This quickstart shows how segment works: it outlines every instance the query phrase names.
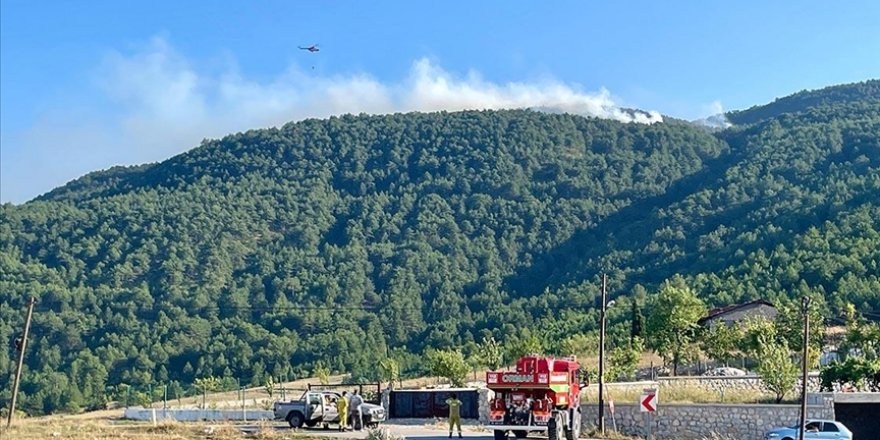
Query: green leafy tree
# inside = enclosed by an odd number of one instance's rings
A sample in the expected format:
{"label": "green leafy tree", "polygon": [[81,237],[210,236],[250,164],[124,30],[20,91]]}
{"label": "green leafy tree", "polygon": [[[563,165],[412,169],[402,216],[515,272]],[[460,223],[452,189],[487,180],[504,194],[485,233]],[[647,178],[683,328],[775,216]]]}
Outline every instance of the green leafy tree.
{"label": "green leafy tree", "polygon": [[270,378],[267,378],[263,385],[263,387],[267,394],[269,395],[270,399],[274,397],[275,387],[276,385],[273,378],[269,377]]}
{"label": "green leafy tree", "polygon": [[495,340],[493,336],[489,336],[483,338],[478,347],[478,352],[482,359],[484,365],[491,370],[498,370],[503,365],[504,353],[503,349],[500,343]]}
{"label": "green leafy tree", "polygon": [[433,375],[447,379],[453,386],[463,386],[469,369],[469,367],[462,353],[458,351],[450,350],[431,350],[427,352],[427,361],[430,367],[430,370]]}
{"label": "green leafy tree", "polygon": [[861,315],[856,312],[855,307],[851,304],[847,304],[845,309],[846,331],[843,342],[840,346],[838,351],[842,357],[846,358],[852,355],[859,357],[863,357],[868,360],[872,360],[880,358],[880,323],[868,321]]}
{"label": "green leafy tree", "polygon": [[638,303],[638,299],[634,297],[631,302],[631,322],[630,337],[631,341],[635,341],[636,338],[643,339],[643,330],[645,318]]}
{"label": "green leafy tree", "polygon": [[389,382],[393,386],[394,381],[400,381],[400,364],[393,358],[389,357],[382,360],[379,364],[380,378],[384,381]]}
{"label": "green leafy tree", "polygon": [[506,354],[505,358],[509,361],[512,362],[524,356],[532,354],[539,354],[543,352],[543,347],[540,339],[534,333],[526,332],[519,337],[513,338],[507,342],[505,350]]}
{"label": "green leafy tree", "polygon": [[765,347],[772,344],[776,344],[784,340],[779,334],[776,324],[770,320],[762,318],[750,319],[745,322],[742,328],[741,333],[742,333],[737,342],[737,348],[742,352],[754,358],[758,358]]}
{"label": "green leafy tree", "polygon": [[678,367],[681,362],[687,360],[693,353],[696,336],[697,322],[706,312],[706,308],[704,304],[696,295],[695,291],[684,285],[678,279],[671,282],[665,282],[656,296],[652,298],[650,315],[647,322],[647,331],[649,335],[648,346],[657,352],[673,365],[673,374],[677,375]]}
{"label": "green leafy tree", "polygon": [[767,388],[776,395],[776,403],[780,403],[786,394],[792,390],[797,382],[798,378],[798,374],[800,370],[796,362],[792,360],[791,352],[785,342],[777,343],[774,342],[763,345],[760,350],[760,361],[757,370],[758,374]]}
{"label": "green leafy tree", "polygon": [[[784,338],[791,349],[797,351],[803,351],[803,329],[804,319],[801,305],[794,301],[778,305],[779,312],[774,321],[780,337]],[[811,295],[813,300],[808,310],[812,329],[809,340],[810,366],[818,365],[818,358],[823,342],[824,332],[815,330],[823,327],[824,320],[821,311],[823,307],[824,300],[817,303],[816,296]],[[802,284],[799,289],[804,289]]]}
{"label": "green leafy tree", "polygon": [[586,334],[577,334],[566,337],[562,342],[562,354],[567,355],[575,355],[581,357],[597,356],[599,349],[599,341],[598,332],[593,332]]}
{"label": "green leafy tree", "polygon": [[322,362],[318,362],[313,369],[312,376],[317,378],[319,380],[320,384],[324,385],[329,384],[330,372],[329,368],[326,367]]}
{"label": "green leafy tree", "polygon": [[727,365],[728,361],[736,354],[739,345],[744,337],[744,331],[742,327],[738,325],[729,326],[721,323],[710,327],[701,331],[700,336],[700,344],[703,352],[707,354],[710,358],[716,361]]}
{"label": "green leafy tree", "polygon": [[636,337],[627,345],[613,349],[609,353],[609,366],[607,378],[613,381],[619,379],[630,380],[634,380],[638,363],[644,350],[644,344],[640,338]]}
{"label": "green leafy tree", "polygon": [[194,387],[201,391],[212,392],[220,389],[221,379],[213,376],[204,377],[198,378],[193,382]]}

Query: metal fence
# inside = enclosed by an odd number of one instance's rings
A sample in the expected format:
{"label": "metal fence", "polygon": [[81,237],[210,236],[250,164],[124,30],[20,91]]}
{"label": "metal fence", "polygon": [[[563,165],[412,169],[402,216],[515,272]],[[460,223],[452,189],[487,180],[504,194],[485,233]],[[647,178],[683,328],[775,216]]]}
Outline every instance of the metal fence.
{"label": "metal fence", "polygon": [[454,392],[462,403],[460,414],[463,419],[478,419],[479,397],[477,390],[473,389],[456,389],[452,390],[395,390],[390,393],[389,418],[424,418],[447,417],[449,409],[445,401]]}
{"label": "metal fence", "polygon": [[341,384],[308,384],[308,391],[333,391],[341,393],[343,391],[347,391],[351,392],[357,390],[365,402],[377,404],[380,404],[381,398],[381,385],[378,381],[374,383],[363,383]]}

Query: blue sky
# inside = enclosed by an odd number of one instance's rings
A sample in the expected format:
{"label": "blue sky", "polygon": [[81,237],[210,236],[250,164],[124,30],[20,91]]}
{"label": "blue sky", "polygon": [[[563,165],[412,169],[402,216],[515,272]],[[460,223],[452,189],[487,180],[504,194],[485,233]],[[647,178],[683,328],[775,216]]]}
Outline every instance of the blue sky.
{"label": "blue sky", "polygon": [[[236,131],[335,113],[544,106],[621,119],[617,106],[635,107],[690,119],[706,116],[720,108],[737,110],[801,90],[880,77],[880,1],[733,2],[537,2],[533,1],[183,2],[46,2],[3,0],[0,6],[0,201],[20,203],[95,169],[162,160],[197,145],[201,140]],[[309,54],[296,46],[318,43],[322,51]]]}

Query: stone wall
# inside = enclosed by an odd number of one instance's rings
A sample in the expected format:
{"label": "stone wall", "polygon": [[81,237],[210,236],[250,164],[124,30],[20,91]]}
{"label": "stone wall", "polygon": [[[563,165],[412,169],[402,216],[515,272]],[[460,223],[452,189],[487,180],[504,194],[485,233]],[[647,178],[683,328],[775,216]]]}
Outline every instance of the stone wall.
{"label": "stone wall", "polygon": [[[745,376],[724,377],[710,376],[690,376],[668,377],[660,377],[656,379],[657,384],[660,388],[670,386],[692,386],[716,392],[720,394],[730,391],[745,391],[768,392],[761,378],[755,375],[749,375]],[[807,388],[808,392],[820,392],[820,378],[818,373],[809,373],[807,379]],[[795,394],[799,394],[801,385],[800,377],[798,377]]]}
{"label": "stone wall", "polygon": [[494,399],[495,393],[487,388],[479,388],[478,391],[478,418],[480,423],[484,424],[488,423],[489,417],[490,408],[489,404],[490,400]]}
{"label": "stone wall", "polygon": [[[742,391],[769,393],[760,377],[753,375],[746,376],[727,377],[707,376],[694,376],[660,377],[653,381],[627,382],[615,382],[606,384],[610,391],[632,389],[641,390],[645,388],[688,387],[697,388],[716,393],[720,401],[726,393]],[[820,378],[818,373],[809,373],[808,378],[808,392],[815,393],[820,392]],[[800,394],[800,378],[798,378],[795,388],[787,394],[791,396]]]}
{"label": "stone wall", "polygon": [[[657,412],[650,419],[654,436],[659,439],[702,439],[716,434],[735,439],[760,439],[765,431],[774,427],[789,426],[797,421],[800,409],[799,405],[723,404],[664,404],[660,401]],[[614,421],[609,408],[605,409],[606,429],[613,429],[615,421],[619,432],[630,435],[644,435],[644,414],[640,410],[638,405],[615,403]],[[815,394],[810,397],[808,408],[808,417],[834,419],[834,409],[833,398],[829,395]],[[587,429],[596,426],[598,418],[598,405],[582,405],[583,426]]]}

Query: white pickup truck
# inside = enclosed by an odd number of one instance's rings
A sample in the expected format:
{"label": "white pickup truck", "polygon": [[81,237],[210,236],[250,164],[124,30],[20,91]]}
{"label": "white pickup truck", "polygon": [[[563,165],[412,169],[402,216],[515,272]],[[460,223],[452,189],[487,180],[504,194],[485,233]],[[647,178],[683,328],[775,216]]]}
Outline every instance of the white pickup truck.
{"label": "white pickup truck", "polygon": [[[292,428],[299,428],[303,426],[314,427],[320,424],[326,429],[332,424],[339,424],[339,416],[336,405],[336,401],[341,398],[341,394],[330,391],[307,391],[297,400],[274,402],[273,409],[276,420],[286,420]],[[386,416],[384,408],[378,405],[365,403],[360,406],[364,425],[368,427],[373,427],[385,420]]]}

